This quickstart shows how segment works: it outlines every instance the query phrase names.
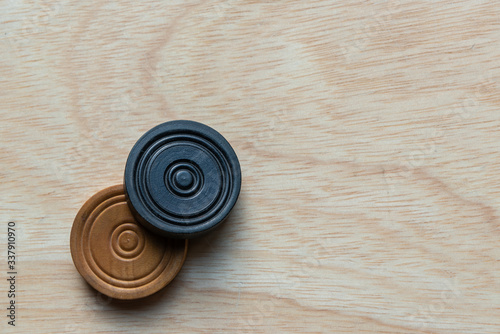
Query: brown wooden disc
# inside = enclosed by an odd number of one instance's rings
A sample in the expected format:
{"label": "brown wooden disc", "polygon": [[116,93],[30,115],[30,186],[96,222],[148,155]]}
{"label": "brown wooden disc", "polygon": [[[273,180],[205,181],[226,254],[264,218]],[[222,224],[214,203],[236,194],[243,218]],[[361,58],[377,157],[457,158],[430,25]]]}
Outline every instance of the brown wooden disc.
{"label": "brown wooden disc", "polygon": [[113,298],[126,300],[142,298],[150,295],[160,290],[173,280],[180,270],[185,260],[188,244],[187,240],[175,239],[169,239],[155,235],[142,227],[134,218],[127,203],[123,186],[119,185],[104,189],[89,199],[80,210],[75,218],[71,233],[70,245],[73,261],[78,271],[89,284],[100,292]]}

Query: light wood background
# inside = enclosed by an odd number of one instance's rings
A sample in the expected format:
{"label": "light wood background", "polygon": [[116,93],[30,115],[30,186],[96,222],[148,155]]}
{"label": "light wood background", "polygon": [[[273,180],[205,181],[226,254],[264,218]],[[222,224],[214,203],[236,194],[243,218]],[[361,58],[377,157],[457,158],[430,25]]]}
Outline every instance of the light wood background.
{"label": "light wood background", "polygon": [[[11,329],[2,310],[1,333],[152,333],[177,332],[280,333],[500,333],[500,6],[494,1],[301,1],[180,0],[174,1],[32,1],[0,0],[1,222],[0,310],[6,308],[6,222],[15,220],[18,230],[18,326]],[[73,267],[68,240],[73,219],[82,204],[97,191],[121,182],[128,151],[143,133],[160,122],[190,118],[208,124],[221,132],[232,144],[242,164],[243,186],[240,199],[226,224],[214,234],[192,242],[184,268],[171,285],[153,297],[134,303],[110,302],[88,287]]]}

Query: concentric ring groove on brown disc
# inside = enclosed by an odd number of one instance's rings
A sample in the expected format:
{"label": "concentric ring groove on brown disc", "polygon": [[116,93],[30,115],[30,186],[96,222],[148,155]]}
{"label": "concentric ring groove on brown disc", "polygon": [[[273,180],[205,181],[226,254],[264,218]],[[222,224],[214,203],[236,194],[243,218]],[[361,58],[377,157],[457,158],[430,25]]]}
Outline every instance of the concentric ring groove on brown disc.
{"label": "concentric ring groove on brown disc", "polygon": [[167,239],[153,234],[136,222],[127,204],[123,186],[119,185],[105,189],[93,196],[85,203],[76,216],[72,229],[70,243],[72,258],[77,269],[87,282],[97,290],[104,294],[117,299],[135,299],[145,297],[154,293],[170,283],[180,270],[185,260],[187,249],[187,240]]}

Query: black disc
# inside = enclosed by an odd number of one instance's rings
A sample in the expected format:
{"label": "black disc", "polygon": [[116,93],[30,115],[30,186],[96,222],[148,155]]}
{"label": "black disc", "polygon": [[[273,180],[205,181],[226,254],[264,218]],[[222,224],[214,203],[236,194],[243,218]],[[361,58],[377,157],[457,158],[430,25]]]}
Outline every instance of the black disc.
{"label": "black disc", "polygon": [[241,186],[241,172],[238,159],[233,149],[224,137],[212,128],[197,122],[181,120],[160,124],[143,135],[134,146],[127,160],[124,180],[128,201],[137,220],[152,231],[169,237],[190,238],[204,234],[219,225],[227,216],[237,201]]}

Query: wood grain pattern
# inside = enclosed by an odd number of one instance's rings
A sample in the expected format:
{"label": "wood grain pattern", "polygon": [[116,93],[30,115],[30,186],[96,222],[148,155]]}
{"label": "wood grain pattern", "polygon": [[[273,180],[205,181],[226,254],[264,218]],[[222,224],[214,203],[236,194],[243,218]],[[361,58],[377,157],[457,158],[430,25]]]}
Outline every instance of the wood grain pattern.
{"label": "wood grain pattern", "polygon": [[[257,332],[414,333],[500,333],[500,191],[500,95],[498,81],[500,77],[500,8],[495,2],[477,1],[432,2],[424,1],[216,1],[206,0],[134,2],[70,1],[63,2],[2,0],[0,45],[1,181],[0,221],[18,223],[18,320],[16,329],[1,321],[1,333]],[[69,238],[72,221],[84,201],[100,189],[121,183],[127,154],[139,136],[156,124],[172,119],[193,119],[217,129],[231,142],[240,159],[244,181],[240,199],[225,225],[217,233],[192,242],[184,267],[175,280],[162,292],[139,303],[113,303],[97,295],[79,276],[70,259]],[[0,304],[3,310],[8,298],[2,291]],[[6,231],[0,231],[1,245],[5,248]],[[8,287],[0,274],[0,292]],[[2,255],[0,273],[4,272],[6,257]]]}

